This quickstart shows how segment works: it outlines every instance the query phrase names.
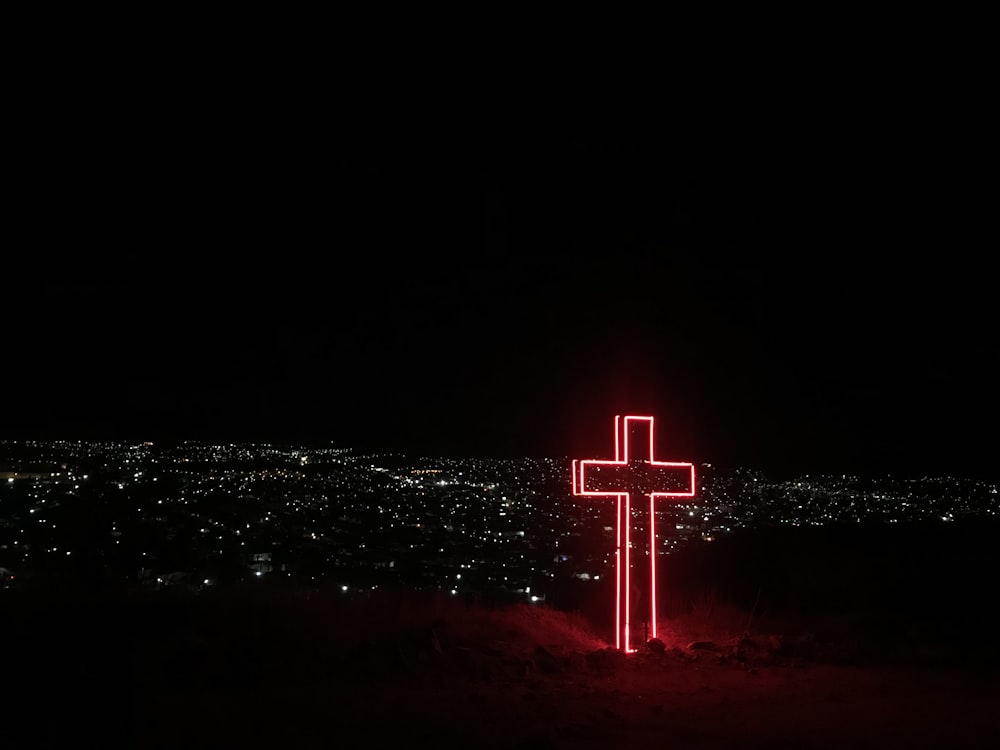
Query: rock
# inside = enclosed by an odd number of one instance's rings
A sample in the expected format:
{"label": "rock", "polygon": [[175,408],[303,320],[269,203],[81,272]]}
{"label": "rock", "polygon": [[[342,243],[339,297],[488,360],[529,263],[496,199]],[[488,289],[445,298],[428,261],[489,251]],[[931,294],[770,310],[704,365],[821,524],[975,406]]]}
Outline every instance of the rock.
{"label": "rock", "polygon": [[651,638],[646,644],[647,648],[652,651],[656,653],[661,654],[666,650],[666,645],[661,639],[657,638]]}
{"label": "rock", "polygon": [[720,647],[712,641],[692,641],[687,647],[689,651],[703,650],[714,651],[719,651]]}

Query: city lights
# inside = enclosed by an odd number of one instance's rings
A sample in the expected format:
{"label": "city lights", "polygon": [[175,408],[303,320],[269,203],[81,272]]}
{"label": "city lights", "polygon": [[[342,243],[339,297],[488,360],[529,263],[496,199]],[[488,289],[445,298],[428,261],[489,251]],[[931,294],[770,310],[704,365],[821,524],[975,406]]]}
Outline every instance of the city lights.
{"label": "city lights", "polygon": [[[638,648],[641,622],[662,631],[646,595],[662,601],[662,563],[690,547],[717,543],[741,529],[925,522],[955,527],[973,516],[996,516],[1000,510],[996,484],[945,477],[863,479],[852,475],[801,476],[788,481],[771,481],[757,470],[692,464],[653,460],[652,417],[620,417],[615,422],[616,449],[610,460],[453,458],[357,453],[345,448],[196,443],[157,447],[110,443],[0,442],[0,566],[17,579],[6,579],[5,589],[42,587],[54,577],[87,575],[157,590],[196,591],[248,582],[301,581],[350,597],[388,586],[473,597],[484,594],[527,603],[553,601],[565,589],[608,587],[607,599],[615,598],[614,645],[624,646],[625,600],[630,604],[628,649]],[[100,524],[79,524],[79,511],[86,502],[101,510]],[[302,457],[308,456],[309,473],[301,471]]]}

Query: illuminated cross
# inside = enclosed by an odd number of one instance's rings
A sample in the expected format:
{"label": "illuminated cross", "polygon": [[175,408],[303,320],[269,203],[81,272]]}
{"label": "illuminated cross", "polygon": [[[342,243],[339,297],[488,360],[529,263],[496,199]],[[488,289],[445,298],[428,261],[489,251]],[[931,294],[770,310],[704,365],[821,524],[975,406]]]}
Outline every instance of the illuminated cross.
{"label": "illuminated cross", "polygon": [[[683,462],[663,462],[654,460],[653,416],[615,416],[615,460],[572,460],[573,495],[617,497],[616,552],[616,648],[630,653],[629,629],[631,499],[633,495],[642,494],[649,497],[650,589],[649,593],[651,637],[656,638],[656,558],[655,501],[659,498],[689,498],[695,495],[694,464]],[[630,447],[629,431],[632,423],[646,423],[648,427],[648,454],[641,442]]]}

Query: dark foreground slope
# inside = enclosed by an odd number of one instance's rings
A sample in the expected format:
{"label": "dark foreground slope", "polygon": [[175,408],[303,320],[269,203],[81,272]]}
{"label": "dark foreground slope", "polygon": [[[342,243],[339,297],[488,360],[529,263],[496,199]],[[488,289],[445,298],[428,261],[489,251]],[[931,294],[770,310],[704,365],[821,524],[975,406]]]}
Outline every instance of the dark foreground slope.
{"label": "dark foreground slope", "polygon": [[663,745],[698,748],[995,747],[995,711],[1000,702],[997,650],[992,633],[991,577],[998,569],[989,526],[975,524],[940,533],[942,528],[786,530],[743,535],[671,558],[663,573],[662,640],[627,657],[608,648],[605,629],[589,612],[605,612],[605,590],[567,589],[553,599],[580,606],[475,605],[447,596],[387,592],[365,597],[344,597],[341,592],[264,585],[181,597],[105,591],[3,599],[3,748],[36,747],[68,741],[144,747],[471,747],[600,748]]}

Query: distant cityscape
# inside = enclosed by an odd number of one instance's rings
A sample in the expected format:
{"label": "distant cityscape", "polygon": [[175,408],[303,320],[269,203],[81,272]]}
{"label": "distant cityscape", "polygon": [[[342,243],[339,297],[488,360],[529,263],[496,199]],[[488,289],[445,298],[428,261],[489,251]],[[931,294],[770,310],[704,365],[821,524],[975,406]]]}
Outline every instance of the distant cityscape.
{"label": "distant cityscape", "polygon": [[[158,591],[197,591],[249,581],[280,579],[335,588],[347,594],[394,587],[441,590],[459,596],[497,593],[538,603],[565,581],[599,581],[614,576],[614,500],[572,496],[569,458],[503,460],[434,458],[356,452],[349,448],[187,442],[177,445],[82,442],[0,441],[0,591],[123,585]],[[660,502],[656,509],[657,555],[670,555],[687,546],[708,544],[743,528],[837,524],[948,523],[975,516],[996,516],[1000,511],[996,484],[972,479],[941,477],[864,479],[850,476],[807,476],[791,481],[770,481],[758,470],[697,465],[697,496],[678,502]],[[641,540],[649,506],[634,503],[635,539]]]}

